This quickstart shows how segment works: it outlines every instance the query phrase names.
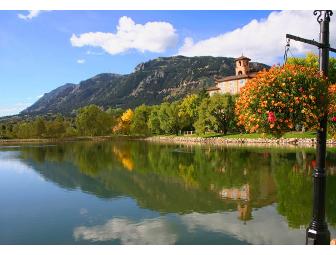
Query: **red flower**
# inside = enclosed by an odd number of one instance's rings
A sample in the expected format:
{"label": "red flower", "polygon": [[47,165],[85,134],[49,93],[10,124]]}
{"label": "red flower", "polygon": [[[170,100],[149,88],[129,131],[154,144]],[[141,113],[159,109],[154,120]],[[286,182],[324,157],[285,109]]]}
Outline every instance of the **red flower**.
{"label": "red flower", "polygon": [[268,115],[268,121],[271,123],[275,123],[276,119],[274,112],[269,112]]}
{"label": "red flower", "polygon": [[336,116],[335,116],[331,118],[332,123],[333,122],[336,122]]}

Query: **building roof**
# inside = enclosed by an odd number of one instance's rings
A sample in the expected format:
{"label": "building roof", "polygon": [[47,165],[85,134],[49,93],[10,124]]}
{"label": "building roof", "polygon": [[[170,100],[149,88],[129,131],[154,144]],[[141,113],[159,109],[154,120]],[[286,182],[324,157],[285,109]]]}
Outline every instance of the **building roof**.
{"label": "building roof", "polygon": [[242,56],[239,57],[234,60],[236,61],[242,60],[246,60],[250,61],[251,59],[242,55]]}
{"label": "building roof", "polygon": [[215,86],[214,87],[210,87],[206,90],[208,91],[212,91],[219,90],[221,89]]}
{"label": "building roof", "polygon": [[250,73],[246,75],[240,75],[228,76],[220,79],[216,79],[216,82],[220,82],[227,81],[235,80],[246,79],[253,78],[255,77],[257,73],[255,72],[251,73]]}

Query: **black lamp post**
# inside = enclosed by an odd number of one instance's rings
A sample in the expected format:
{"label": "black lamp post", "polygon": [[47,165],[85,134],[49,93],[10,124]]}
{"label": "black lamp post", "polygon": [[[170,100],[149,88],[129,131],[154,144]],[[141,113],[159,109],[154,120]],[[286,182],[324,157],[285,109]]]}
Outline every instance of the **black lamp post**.
{"label": "black lamp post", "polygon": [[[320,107],[323,108],[323,115],[320,119],[320,128],[317,132],[316,161],[316,167],[313,174],[314,179],[313,196],[313,219],[306,231],[306,244],[330,244],[330,234],[325,218],[325,205],[326,183],[326,172],[325,168],[326,162],[326,147],[327,125],[327,105],[324,101],[328,98],[325,96],[321,101]],[[317,20],[320,25],[320,38],[319,42],[288,34],[286,36],[287,39],[291,39],[313,45],[319,48],[319,63],[320,71],[325,75],[323,76],[328,77],[329,51],[336,52],[336,49],[330,47],[329,40],[329,34],[330,36],[329,28],[330,18],[334,13],[330,10],[316,10],[313,15],[317,15]]]}
{"label": "black lamp post", "polygon": [[[326,172],[325,168],[326,162],[326,145],[327,123],[327,109],[326,104],[322,102],[322,105],[324,113],[320,121],[320,128],[317,132],[316,161],[316,167],[313,174],[314,181],[313,208],[313,219],[306,231],[306,244],[330,244],[330,234],[325,218],[325,205],[326,183]],[[332,16],[333,12],[328,10],[326,11],[314,11],[314,15],[318,15],[317,20],[320,25],[320,43],[324,46],[320,48],[319,57],[319,62],[320,70],[327,78],[328,74],[329,54],[329,30],[330,16]]]}

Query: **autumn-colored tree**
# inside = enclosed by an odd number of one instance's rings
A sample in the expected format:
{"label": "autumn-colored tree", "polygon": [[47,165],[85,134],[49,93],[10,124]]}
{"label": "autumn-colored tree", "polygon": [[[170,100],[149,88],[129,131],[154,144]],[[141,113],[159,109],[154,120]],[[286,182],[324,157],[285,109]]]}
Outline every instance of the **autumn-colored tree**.
{"label": "autumn-colored tree", "polygon": [[130,132],[130,127],[133,117],[134,113],[132,109],[128,109],[122,114],[119,120],[117,125],[112,128],[113,132],[116,133],[129,134]]}

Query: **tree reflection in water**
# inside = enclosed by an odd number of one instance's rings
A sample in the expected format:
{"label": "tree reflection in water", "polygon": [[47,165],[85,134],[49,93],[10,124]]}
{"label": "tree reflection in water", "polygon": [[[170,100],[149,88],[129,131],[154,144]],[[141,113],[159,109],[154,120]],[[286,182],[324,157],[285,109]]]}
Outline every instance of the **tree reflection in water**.
{"label": "tree reflection in water", "polygon": [[[253,210],[276,203],[278,212],[286,218],[290,227],[297,228],[308,225],[311,218],[312,202],[312,180],[311,175],[314,165],[314,149],[294,149],[239,147],[217,147],[153,144],[140,141],[118,140],[106,142],[81,142],[61,144],[56,146],[34,147],[21,147],[21,157],[45,178],[67,188],[78,188],[102,198],[112,198],[118,196],[129,196],[135,199],[141,207],[150,209],[163,213],[172,213],[185,214],[194,212],[203,213],[211,213],[223,211],[237,211],[237,218],[245,222],[253,219]],[[328,154],[327,163],[330,170],[327,180],[327,217],[330,224],[336,225],[336,154],[331,149]]]}

